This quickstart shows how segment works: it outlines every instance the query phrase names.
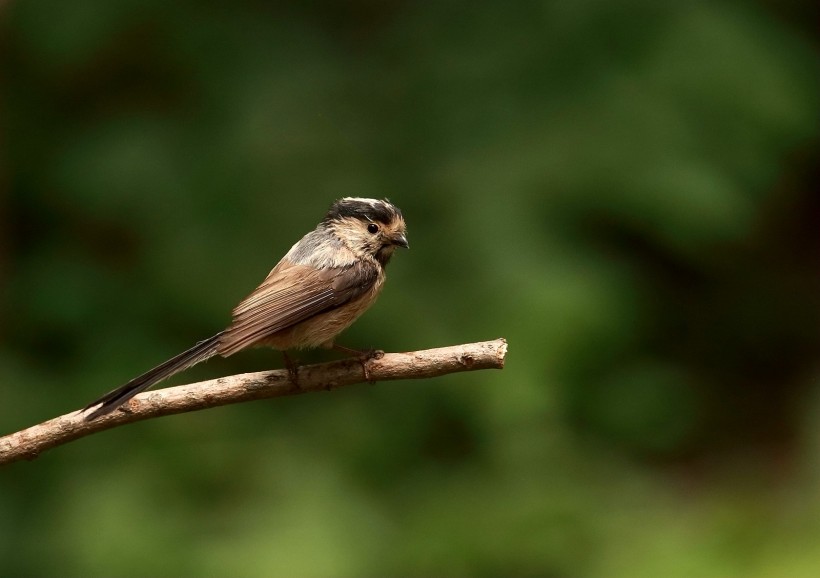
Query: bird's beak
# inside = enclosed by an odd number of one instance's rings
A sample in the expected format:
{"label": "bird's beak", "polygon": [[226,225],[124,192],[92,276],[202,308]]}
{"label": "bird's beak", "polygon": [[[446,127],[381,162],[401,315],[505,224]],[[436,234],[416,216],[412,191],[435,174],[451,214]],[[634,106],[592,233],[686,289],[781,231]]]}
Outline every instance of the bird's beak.
{"label": "bird's beak", "polygon": [[405,248],[409,248],[409,244],[405,235],[406,234],[400,234],[392,237],[392,243],[393,245]]}

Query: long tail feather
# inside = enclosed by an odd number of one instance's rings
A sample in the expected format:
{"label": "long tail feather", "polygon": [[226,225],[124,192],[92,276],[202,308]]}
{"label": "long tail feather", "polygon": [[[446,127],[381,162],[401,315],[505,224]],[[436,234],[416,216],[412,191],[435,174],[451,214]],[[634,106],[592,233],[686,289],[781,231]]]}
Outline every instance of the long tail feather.
{"label": "long tail feather", "polygon": [[109,413],[139,393],[176,374],[214,356],[222,333],[198,343],[188,350],[174,357],[92,402],[83,409],[83,412],[97,405],[101,405],[85,417],[86,422]]}

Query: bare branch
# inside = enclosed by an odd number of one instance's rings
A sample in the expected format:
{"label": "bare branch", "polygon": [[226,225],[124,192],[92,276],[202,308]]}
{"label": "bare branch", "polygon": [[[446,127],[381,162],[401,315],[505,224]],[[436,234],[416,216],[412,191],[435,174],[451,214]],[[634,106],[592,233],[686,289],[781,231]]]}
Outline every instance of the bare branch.
{"label": "bare branch", "polygon": [[[298,367],[297,385],[292,382],[286,370],[277,370],[228,376],[212,380],[142,393],[114,412],[92,421],[84,421],[84,413],[76,411],[0,438],[0,465],[24,459],[34,459],[44,451],[94,433],[138,421],[174,414],[200,410],[218,406],[255,400],[337,388],[367,381],[362,363],[356,359],[346,359],[338,361]],[[370,382],[429,378],[456,372],[484,369],[503,368],[507,347],[505,339],[405,353],[391,353],[365,361]]]}

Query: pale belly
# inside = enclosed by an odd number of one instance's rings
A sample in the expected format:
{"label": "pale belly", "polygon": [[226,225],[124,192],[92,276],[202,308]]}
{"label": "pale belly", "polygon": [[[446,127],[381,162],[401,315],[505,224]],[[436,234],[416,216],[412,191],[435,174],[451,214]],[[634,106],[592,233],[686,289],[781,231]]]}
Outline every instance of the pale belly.
{"label": "pale belly", "polygon": [[383,283],[379,282],[369,291],[357,299],[338,308],[319,315],[278,332],[259,341],[254,345],[271,347],[278,350],[299,349],[322,347],[332,347],[334,339],[360,317],[373,303],[380,293]]}

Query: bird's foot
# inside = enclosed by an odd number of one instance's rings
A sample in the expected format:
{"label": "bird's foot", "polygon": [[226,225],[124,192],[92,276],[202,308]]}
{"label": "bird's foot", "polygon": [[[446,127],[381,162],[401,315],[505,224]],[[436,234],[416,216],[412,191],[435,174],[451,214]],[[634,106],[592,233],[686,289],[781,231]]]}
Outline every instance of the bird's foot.
{"label": "bird's foot", "polygon": [[384,355],[384,351],[376,349],[359,350],[333,344],[333,348],[351,355],[355,356],[361,365],[364,373],[365,380],[370,383],[375,383],[375,380],[371,376],[366,363],[373,359],[381,359]]}
{"label": "bird's foot", "polygon": [[284,351],[282,351],[285,367],[287,369],[290,382],[298,389],[300,390],[302,389],[299,383],[298,374],[299,365]]}

